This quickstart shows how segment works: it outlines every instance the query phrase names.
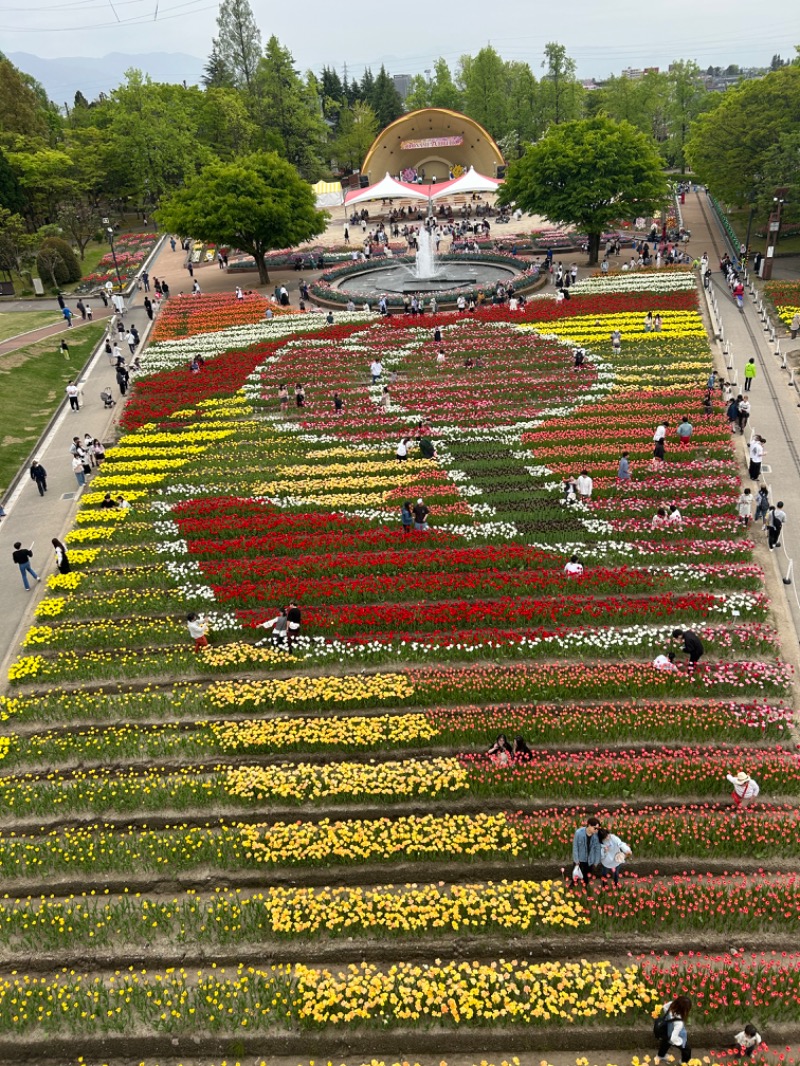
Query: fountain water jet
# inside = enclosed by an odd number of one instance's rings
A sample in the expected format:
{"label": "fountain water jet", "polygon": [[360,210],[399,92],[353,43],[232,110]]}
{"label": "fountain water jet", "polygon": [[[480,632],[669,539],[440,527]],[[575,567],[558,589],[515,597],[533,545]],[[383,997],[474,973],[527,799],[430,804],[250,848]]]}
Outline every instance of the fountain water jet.
{"label": "fountain water jet", "polygon": [[422,227],[417,234],[417,247],[414,275],[418,280],[429,280],[435,278],[438,273],[436,258],[435,240],[427,228]]}

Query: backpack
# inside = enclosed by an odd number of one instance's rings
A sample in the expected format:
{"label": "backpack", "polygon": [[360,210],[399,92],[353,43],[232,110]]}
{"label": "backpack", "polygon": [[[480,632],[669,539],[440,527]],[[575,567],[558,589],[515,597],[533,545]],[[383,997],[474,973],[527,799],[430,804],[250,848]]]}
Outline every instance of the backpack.
{"label": "backpack", "polygon": [[671,1020],[668,1017],[667,1013],[662,1011],[658,1018],[654,1020],[653,1029],[653,1033],[655,1038],[660,1041],[669,1037]]}

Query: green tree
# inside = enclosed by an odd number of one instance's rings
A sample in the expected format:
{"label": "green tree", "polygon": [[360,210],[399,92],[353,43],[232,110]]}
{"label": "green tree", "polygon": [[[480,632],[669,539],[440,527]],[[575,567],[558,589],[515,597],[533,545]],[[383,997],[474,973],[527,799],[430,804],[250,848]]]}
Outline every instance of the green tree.
{"label": "green tree", "polygon": [[198,139],[220,158],[227,159],[246,154],[254,148],[259,134],[258,128],[251,117],[242,94],[233,88],[212,86],[206,89],[198,103],[196,114]]}
{"label": "green tree", "polygon": [[643,132],[649,134],[659,141],[666,140],[665,102],[668,97],[667,75],[661,72],[649,71],[640,78],[634,78],[611,76],[599,89],[587,94],[587,102],[593,114],[602,113],[617,121],[627,121]]}
{"label": "green tree", "polygon": [[666,112],[669,134],[667,153],[668,162],[685,173],[687,160],[685,150],[691,123],[708,105],[709,94],[700,76],[701,72],[697,64],[692,61],[678,61],[671,64],[667,76],[668,91]]}
{"label": "green tree", "polygon": [[37,239],[30,233],[25,221],[21,215],[0,207],[0,270],[7,274],[10,280],[13,273],[22,274],[26,264],[31,260]]}
{"label": "green tree", "polygon": [[47,236],[42,242],[37,253],[37,268],[42,278],[50,278],[54,287],[60,287],[80,280],[82,273],[78,260],[68,242],[56,236]]}
{"label": "green tree", "polygon": [[379,128],[383,129],[403,114],[403,104],[392,80],[382,64],[374,86],[372,101],[364,101],[370,104],[378,120]]}
{"label": "green tree", "polygon": [[322,114],[321,105],[313,76],[304,81],[295,69],[293,57],[288,49],[282,46],[276,37],[272,35],[267,44],[256,76],[257,120],[264,132],[264,143],[269,150],[276,151],[294,165],[305,178],[316,181],[323,171],[322,160],[327,139],[327,129]]}
{"label": "green tree", "polygon": [[254,256],[262,285],[270,282],[264,256],[269,250],[295,246],[323,232],[328,216],[326,212],[316,210],[314,196],[309,185],[301,179],[293,166],[274,153],[255,153],[229,163],[212,163],[165,200],[158,212],[159,222],[165,230],[188,234],[198,239],[242,249]]}
{"label": "green tree", "polygon": [[529,147],[522,158],[510,166],[506,182],[500,189],[499,198],[505,204],[513,203],[528,212],[542,214],[555,224],[574,224],[587,233],[589,241],[589,264],[597,264],[601,233],[614,222],[656,212],[663,206],[668,186],[654,142],[627,122],[616,122],[604,116],[594,118],[553,125],[538,143]]}
{"label": "green tree", "polygon": [[221,53],[218,38],[212,38],[212,48],[203,70],[202,81],[206,89],[217,88],[232,88],[234,80],[233,75]]}
{"label": "green tree", "polygon": [[492,46],[486,46],[474,56],[461,56],[459,78],[463,89],[464,111],[470,117],[485,127],[492,137],[503,137],[508,127],[508,102],[506,88],[506,75],[505,64]]}
{"label": "green tree", "polygon": [[213,84],[227,85],[226,77],[236,87],[251,95],[254,91],[256,75],[262,52],[261,37],[249,0],[222,0],[217,19],[217,33],[206,73],[214,79]]}
{"label": "green tree", "polygon": [[22,213],[25,207],[25,197],[17,176],[4,153],[0,149],[0,208],[4,208],[13,213]]}
{"label": "green tree", "polygon": [[415,75],[411,81],[409,91],[405,99],[405,108],[406,112],[410,112],[423,109],[432,106],[432,84],[430,80],[423,75]]}
{"label": "green tree", "polygon": [[800,124],[800,67],[792,65],[770,73],[761,79],[744,82],[718,96],[716,105],[699,115],[691,125],[685,148],[687,161],[694,171],[721,199],[734,204],[744,204],[751,193],[761,186],[767,156],[785,135],[795,132]]}
{"label": "green tree", "polygon": [[42,100],[43,91],[25,75],[0,52],[0,136],[5,144],[9,144],[7,134],[18,134],[28,138],[49,139],[50,125],[47,114],[46,97]]}
{"label": "green tree", "polygon": [[178,187],[196,173],[201,166],[212,158],[213,153],[197,137],[197,112],[202,96],[200,89],[152,82],[138,70],[128,70],[124,84],[115,89],[104,106],[103,122],[107,123],[109,182],[119,197],[131,197],[136,204],[151,208],[168,191]]}
{"label": "green tree", "polygon": [[545,71],[541,79],[543,117],[545,124],[553,123],[557,124],[576,119],[581,115],[583,91],[576,77],[576,66],[574,60],[569,57],[564,46],[550,41],[545,47],[545,58],[541,64]]}
{"label": "green tree", "polygon": [[444,58],[440,57],[435,61],[430,92],[430,106],[452,110],[461,111],[463,106],[462,95],[455,82],[449,66]]}
{"label": "green tree", "polygon": [[340,167],[351,172],[360,169],[362,163],[379,130],[378,120],[372,108],[362,101],[358,101],[351,107],[343,107],[340,117],[338,134],[331,146],[334,156]]}
{"label": "green tree", "polygon": [[504,154],[508,160],[518,157],[522,145],[537,140],[543,131],[542,100],[541,88],[528,64],[523,62],[507,63],[507,74],[509,109],[509,120],[514,124],[513,131],[509,130],[507,136],[512,132],[516,135],[519,148],[512,154]]}

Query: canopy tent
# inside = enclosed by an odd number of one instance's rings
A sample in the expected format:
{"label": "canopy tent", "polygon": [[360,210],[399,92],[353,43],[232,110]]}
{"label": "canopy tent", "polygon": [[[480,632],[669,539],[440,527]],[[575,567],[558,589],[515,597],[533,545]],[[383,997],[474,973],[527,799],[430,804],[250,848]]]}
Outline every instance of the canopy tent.
{"label": "canopy tent", "polygon": [[316,198],[316,205],[318,208],[340,206],[344,201],[344,195],[341,182],[337,181],[333,182],[321,180],[311,186]]}
{"label": "canopy tent", "polygon": [[398,181],[387,172],[385,176],[380,182],[366,188],[349,192],[345,197],[345,203],[348,207],[371,200],[382,200],[401,199],[422,201],[430,199],[426,193],[420,191],[418,187]]}
{"label": "canopy tent", "polygon": [[471,166],[468,171],[457,178],[438,187],[432,186],[431,199],[436,200],[445,196],[489,192],[496,192],[501,183],[500,179],[491,178],[480,174]]}

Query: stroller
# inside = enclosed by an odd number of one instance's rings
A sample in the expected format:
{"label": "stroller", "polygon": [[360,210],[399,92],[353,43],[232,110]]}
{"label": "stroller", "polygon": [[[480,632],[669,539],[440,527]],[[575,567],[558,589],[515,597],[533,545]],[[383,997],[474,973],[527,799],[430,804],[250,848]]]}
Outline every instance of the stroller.
{"label": "stroller", "polygon": [[113,408],[116,404],[112,394],[111,388],[108,387],[101,392],[100,397],[103,403],[105,409]]}

